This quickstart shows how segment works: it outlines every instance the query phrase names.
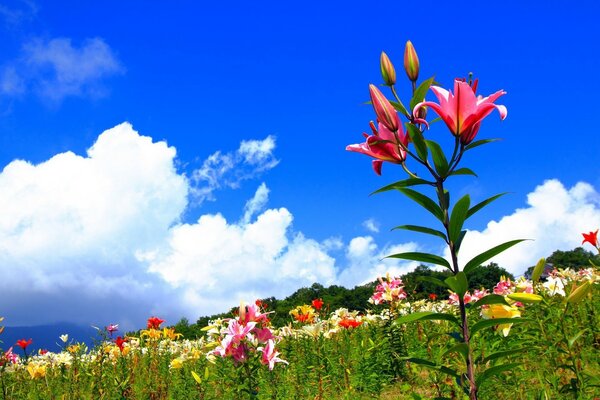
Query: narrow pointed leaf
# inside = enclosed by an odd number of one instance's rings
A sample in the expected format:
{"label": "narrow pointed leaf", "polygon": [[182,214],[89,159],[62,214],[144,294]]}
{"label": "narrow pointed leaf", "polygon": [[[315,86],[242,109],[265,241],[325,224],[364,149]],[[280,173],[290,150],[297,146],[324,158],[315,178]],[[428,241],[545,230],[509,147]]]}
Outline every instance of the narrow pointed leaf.
{"label": "narrow pointed leaf", "polygon": [[475,172],[468,168],[460,168],[455,170],[449,175],[469,175],[477,177],[477,175]]}
{"label": "narrow pointed leaf", "polygon": [[464,342],[462,343],[458,343],[454,345],[443,353],[442,356],[443,357],[453,353],[458,353],[462,355],[465,360],[467,360],[468,356],[468,346]]}
{"label": "narrow pointed leaf", "polygon": [[458,254],[463,240],[467,232],[466,230],[462,230],[457,240],[456,240],[454,245],[455,251]]}
{"label": "narrow pointed leaf", "polygon": [[413,225],[401,225],[393,228],[392,230],[395,230],[400,229],[413,231],[428,234],[442,238],[445,241],[447,241],[446,235],[442,232],[438,230],[433,229],[421,226]]}
{"label": "narrow pointed leaf", "polygon": [[400,188],[398,190],[417,203],[434,215],[437,219],[443,222],[443,212],[439,205],[432,200],[428,197],[414,190],[407,188]]}
{"label": "narrow pointed leaf", "polygon": [[481,264],[499,254],[509,248],[528,239],[519,239],[517,240],[509,241],[494,247],[476,256],[467,263],[464,268],[463,271],[468,274],[471,270],[481,265]]}
{"label": "narrow pointed leaf", "polygon": [[407,110],[401,101],[395,102],[397,101],[389,101],[392,106],[398,111],[399,111],[408,118],[412,117],[411,116],[411,114],[409,114]]}
{"label": "narrow pointed leaf", "polygon": [[486,363],[486,362],[516,354],[518,354],[531,350],[531,348],[518,348],[516,349],[501,351],[496,352],[489,355],[482,360],[482,363]]}
{"label": "narrow pointed leaf", "polygon": [[469,150],[476,147],[489,143],[498,141],[501,140],[496,138],[494,139],[484,139],[475,141],[471,143],[465,147],[465,151]]}
{"label": "narrow pointed leaf", "polygon": [[488,294],[477,301],[470,306],[475,308],[484,305],[498,304],[509,305],[503,296],[495,294]]}
{"label": "narrow pointed leaf", "polygon": [[468,289],[468,283],[467,278],[465,273],[461,271],[457,274],[453,276],[448,277],[444,282],[456,293],[462,298]]}
{"label": "narrow pointed leaf", "polygon": [[520,363],[511,363],[509,364],[497,365],[486,370],[482,373],[478,374],[476,381],[476,385],[479,386],[485,381],[491,377],[498,375],[503,372],[512,370],[522,364]]}
{"label": "narrow pointed leaf", "polygon": [[417,155],[422,161],[426,162],[428,155],[427,146],[424,139],[422,134],[418,127],[410,123],[406,123],[407,130],[412,143],[413,143],[417,153]]}
{"label": "narrow pointed leaf", "polygon": [[434,81],[434,76],[424,81],[417,87],[411,100],[409,104],[410,109],[413,110],[416,105],[424,100],[426,94],[429,89]]}
{"label": "narrow pointed leaf", "polygon": [[541,258],[537,263],[533,270],[531,280],[535,283],[539,280],[545,268],[546,262],[545,258]]}
{"label": "narrow pointed leaf", "polygon": [[450,216],[449,229],[449,240],[455,243],[461,233],[464,222],[466,219],[470,204],[470,196],[467,194],[457,201],[453,208]]}
{"label": "narrow pointed leaf", "polygon": [[438,370],[457,378],[461,377],[460,376],[457,371],[454,370],[447,367],[438,365],[428,360],[412,357],[403,357],[400,359],[410,362],[421,365],[425,367]]}
{"label": "narrow pointed leaf", "polygon": [[445,177],[448,171],[449,165],[447,159],[441,147],[437,142],[429,140],[425,140],[426,145],[431,153],[434,164],[436,170],[439,175]]}
{"label": "narrow pointed leaf", "polygon": [[422,179],[416,178],[408,178],[410,179],[401,180],[385,186],[370,194],[372,195],[391,190],[397,190],[401,188],[405,188],[411,186],[421,185],[426,184],[431,184],[431,182]]}
{"label": "narrow pointed leaf", "polygon": [[508,193],[504,192],[493,196],[477,204],[468,210],[467,215],[467,219],[478,211],[480,210],[488,204],[502,196]]}
{"label": "narrow pointed leaf", "polygon": [[411,322],[429,320],[443,320],[448,321],[460,326],[460,323],[456,317],[450,314],[442,313],[437,313],[426,311],[422,312],[417,312],[406,315],[396,319],[395,324],[405,324]]}
{"label": "narrow pointed leaf", "polygon": [[503,324],[520,324],[530,322],[530,319],[520,318],[494,318],[492,319],[480,320],[472,326],[470,331],[472,335],[483,329]]}
{"label": "narrow pointed leaf", "polygon": [[587,328],[582,330],[572,337],[568,339],[568,345],[569,349],[573,348],[574,343],[588,330]]}
{"label": "narrow pointed leaf", "polygon": [[404,253],[400,253],[391,255],[384,258],[396,258],[409,260],[422,262],[439,265],[451,269],[451,267],[447,260],[439,256],[427,253],[415,252],[408,252]]}

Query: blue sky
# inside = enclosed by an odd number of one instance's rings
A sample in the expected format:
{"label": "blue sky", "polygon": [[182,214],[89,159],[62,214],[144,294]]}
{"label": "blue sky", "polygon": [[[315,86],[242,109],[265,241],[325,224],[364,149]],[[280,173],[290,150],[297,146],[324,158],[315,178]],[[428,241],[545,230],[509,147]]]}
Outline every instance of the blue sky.
{"label": "blue sky", "polygon": [[[380,258],[403,249],[444,253],[439,243],[408,232],[389,232],[392,227],[403,223],[426,224],[434,222],[398,193],[368,196],[376,188],[404,177],[401,168],[384,164],[382,177],[374,175],[368,157],[344,151],[346,145],[360,142],[374,114],[367,104],[369,83],[380,84],[379,54],[386,50],[402,79],[403,44],[410,39],[419,53],[422,78],[433,76],[444,86],[472,71],[480,80],[479,93],[486,95],[503,88],[508,93],[497,102],[508,107],[508,117],[501,122],[496,112],[486,119],[478,137],[504,139],[469,153],[463,163],[477,172],[480,178],[458,177],[450,189],[479,201],[499,192],[511,192],[471,219],[464,257],[514,237],[535,239],[496,261],[516,274],[557,249],[572,249],[581,243],[580,233],[600,227],[597,108],[600,62],[595,18],[600,8],[592,1],[566,7],[559,1],[540,3],[437,2],[418,5],[412,3],[278,2],[207,4],[185,1],[167,5],[157,2],[62,2],[54,4],[14,0],[0,4],[0,165],[1,245],[0,270],[5,277],[0,288],[10,300],[0,302],[0,313],[9,325],[33,324],[65,320],[83,323],[120,323],[136,327],[152,313],[175,319],[222,311],[244,300],[274,295],[280,297],[310,283],[357,285],[388,269],[401,274],[415,265]],[[449,135],[439,123],[429,133],[440,138]],[[399,85],[400,95],[408,99],[409,85]],[[40,316],[40,304],[51,308]]]}

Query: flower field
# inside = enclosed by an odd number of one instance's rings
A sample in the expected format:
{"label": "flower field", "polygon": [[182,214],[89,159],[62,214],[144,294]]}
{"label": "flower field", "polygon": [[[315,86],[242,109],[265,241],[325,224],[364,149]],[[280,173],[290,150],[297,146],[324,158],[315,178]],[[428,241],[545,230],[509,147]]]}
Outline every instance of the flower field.
{"label": "flower field", "polygon": [[[118,325],[108,325],[104,331],[105,340],[89,350],[84,344],[69,342],[68,333],[56,339],[65,345],[60,353],[42,351],[32,355],[26,353],[31,340],[22,340],[3,352],[0,361],[0,398],[5,399],[276,399],[437,398],[460,399],[467,395],[463,391],[462,349],[452,319],[439,315],[458,316],[456,295],[451,293],[448,299],[408,301],[400,278],[382,277],[370,302],[385,305],[383,312],[362,314],[342,308],[327,314],[320,298],[292,310],[288,326],[276,328],[270,324],[269,314],[260,302],[242,305],[232,318],[215,321],[204,329],[206,335],[196,340],[184,340],[159,317],[149,318],[147,327],[134,336],[109,338],[118,333]],[[600,395],[600,303],[599,299],[600,274],[592,268],[578,270],[555,270],[545,281],[501,280],[491,292],[477,290],[464,298],[474,324],[472,328],[473,352],[477,368],[484,372],[478,375],[481,398],[526,399],[593,398]]]}

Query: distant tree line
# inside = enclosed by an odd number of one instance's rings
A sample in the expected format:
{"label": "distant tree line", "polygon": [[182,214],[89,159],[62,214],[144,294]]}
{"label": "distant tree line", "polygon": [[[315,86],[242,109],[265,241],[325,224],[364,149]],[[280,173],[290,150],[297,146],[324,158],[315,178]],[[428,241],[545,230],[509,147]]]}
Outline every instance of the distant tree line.
{"label": "distant tree line", "polygon": [[[323,299],[325,313],[342,307],[363,312],[370,310],[379,311],[381,306],[374,306],[368,302],[378,282],[374,281],[363,285],[357,286],[351,289],[336,285],[325,287],[318,283],[299,289],[291,295],[281,300],[271,297],[260,300],[272,314],[270,316],[272,323],[279,327],[287,325],[291,320],[289,313],[294,307],[304,304],[310,304],[315,299]],[[447,290],[430,282],[419,279],[426,276],[443,280],[451,275],[449,271],[433,269],[425,265],[419,265],[415,270],[402,276],[409,301],[426,299],[433,295],[438,299],[447,298],[448,294]],[[547,263],[559,268],[572,268],[577,270],[588,267],[590,260],[600,266],[600,257],[579,247],[570,251],[556,251],[546,259]],[[502,276],[515,280],[513,275],[495,263],[490,264],[475,270],[469,274],[469,286],[471,290],[484,288],[491,291]],[[207,326],[211,320],[219,318],[229,318],[233,316],[237,308],[233,308],[229,312],[208,316],[200,317],[194,324],[184,317],[174,325],[175,329],[186,338],[195,338],[203,335],[201,329]],[[532,271],[533,266],[526,271],[525,276]]]}

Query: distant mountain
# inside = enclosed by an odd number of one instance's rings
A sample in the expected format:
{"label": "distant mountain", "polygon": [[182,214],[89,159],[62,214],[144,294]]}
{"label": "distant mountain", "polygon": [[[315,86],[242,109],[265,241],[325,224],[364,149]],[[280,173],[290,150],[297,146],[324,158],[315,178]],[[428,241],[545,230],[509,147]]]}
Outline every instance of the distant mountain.
{"label": "distant mountain", "polygon": [[70,323],[57,323],[50,325],[44,325],[24,327],[12,327],[6,326],[4,331],[0,336],[0,347],[6,351],[9,347],[14,347],[14,351],[18,354],[22,354],[22,350],[16,345],[17,340],[24,339],[28,340],[32,338],[32,343],[27,349],[29,355],[40,349],[44,349],[55,352],[59,352],[64,344],[59,337],[64,334],[69,334],[69,341],[66,343],[73,343],[82,342],[91,347],[93,346],[95,341],[101,340],[97,330],[90,326],[83,326]]}

